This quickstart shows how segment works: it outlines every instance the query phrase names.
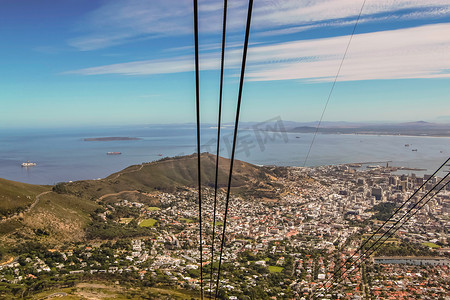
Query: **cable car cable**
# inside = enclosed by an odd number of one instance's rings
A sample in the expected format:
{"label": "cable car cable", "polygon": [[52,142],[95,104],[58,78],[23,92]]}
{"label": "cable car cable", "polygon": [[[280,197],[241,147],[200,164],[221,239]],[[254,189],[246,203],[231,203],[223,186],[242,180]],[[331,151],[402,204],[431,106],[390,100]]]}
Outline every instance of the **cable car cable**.
{"label": "cable car cable", "polygon": [[222,259],[225,240],[227,217],[229,203],[231,184],[233,167],[234,163],[236,143],[237,139],[237,134],[239,122],[240,110],[245,72],[246,60],[247,56],[248,44],[250,30],[252,10],[253,4],[253,0],[249,0],[248,9],[246,29],[244,43],[242,63],[241,70],[237,104],[233,140],[228,181],[227,192],[226,196],[225,209],[223,223],[223,228],[220,251],[216,287],[215,300],[218,296]]}
{"label": "cable car cable", "polygon": [[338,78],[349,48],[351,42],[355,32],[361,16],[364,7],[366,2],[366,0],[363,1],[363,2],[352,32],[350,36],[350,38],[347,44],[346,49],[342,58],[340,64],[329,93],[324,107],[320,118],[315,130],[312,141],[311,142],[306,156],[303,165],[303,167],[305,167],[317,135],[319,129],[323,119],[326,110],[330,100],[336,84]]}
{"label": "cable car cable", "polygon": [[217,201],[218,183],[219,154],[220,150],[221,123],[222,108],[223,88],[224,66],[224,60],[226,36],[227,7],[227,0],[224,0],[223,21],[222,41],[221,64],[220,81],[219,96],[218,119],[217,145],[216,153],[215,176],[214,194],[213,213],[212,235],[211,250],[211,260],[210,267],[211,265],[210,280],[210,298],[212,298],[213,267],[214,255],[215,232],[216,220]]}
{"label": "cable car cable", "polygon": [[200,244],[199,248],[200,252],[200,277],[201,299],[203,299],[203,257],[202,250],[203,252],[202,241],[202,209],[201,186],[201,166],[200,139],[200,107],[199,84],[199,61],[198,28],[198,0],[193,0],[194,12],[194,32],[195,48],[195,64],[196,104],[196,118],[197,140],[197,157],[198,179],[198,200],[199,232],[199,236]]}

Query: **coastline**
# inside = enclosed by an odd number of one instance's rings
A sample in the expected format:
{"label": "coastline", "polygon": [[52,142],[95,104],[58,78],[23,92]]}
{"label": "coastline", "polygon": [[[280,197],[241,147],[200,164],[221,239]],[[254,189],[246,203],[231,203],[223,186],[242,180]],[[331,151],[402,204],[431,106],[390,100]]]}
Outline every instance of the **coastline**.
{"label": "coastline", "polygon": [[320,133],[322,134],[326,134],[345,135],[355,135],[374,136],[380,136],[405,137],[411,137],[430,138],[450,138],[450,135],[420,135],[400,134],[385,134],[379,133],[381,134],[365,133],[344,133],[340,134],[336,133]]}
{"label": "coastline", "polygon": [[[160,128],[92,130],[79,132],[43,132],[39,135],[25,132],[18,136],[15,132],[0,138],[3,144],[0,161],[0,177],[15,181],[36,184],[52,184],[62,181],[71,181],[102,178],[129,166],[157,160],[161,158],[159,154],[170,157],[193,153],[195,148],[195,131],[187,133],[177,128],[171,128],[164,130]],[[449,155],[448,148],[449,139],[445,137],[425,136],[398,136],[358,134],[322,134],[316,141],[307,166],[319,166],[344,164],[353,162],[394,161],[388,165],[428,169],[432,169],[439,165],[443,159]],[[311,141],[313,134],[283,133],[277,131],[273,133],[248,130],[241,130],[240,135],[241,141],[237,148],[236,158],[256,165],[301,166]],[[215,152],[216,130],[203,131],[202,140],[204,144],[202,151]],[[98,137],[140,137],[139,141],[84,142],[83,138],[96,138]],[[220,152],[224,157],[228,157],[231,139],[229,135],[224,135],[221,143],[223,147]],[[35,168],[21,169],[20,164],[27,160],[35,162],[39,165]],[[113,151],[123,153],[113,157],[104,154]],[[411,147],[417,148],[419,152],[412,152]],[[404,144],[411,144],[410,148],[404,147]]]}
{"label": "coastline", "polygon": [[[403,137],[410,137],[429,138],[450,138],[450,135],[419,135],[403,134],[399,134],[377,133],[342,133],[322,132],[317,132],[317,134],[326,135],[337,135],[352,136],[356,135],[371,136],[382,136]],[[286,133],[293,134],[315,134],[312,132],[301,132],[291,131],[287,130]],[[277,131],[269,131],[272,132],[279,132]]]}

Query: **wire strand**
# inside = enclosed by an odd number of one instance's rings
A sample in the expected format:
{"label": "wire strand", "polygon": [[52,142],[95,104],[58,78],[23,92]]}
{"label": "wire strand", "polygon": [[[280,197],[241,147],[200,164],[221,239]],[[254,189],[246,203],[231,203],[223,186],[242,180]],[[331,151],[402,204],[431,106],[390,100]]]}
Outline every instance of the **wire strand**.
{"label": "wire strand", "polygon": [[[322,286],[325,286],[332,278],[331,285],[336,281],[336,274],[340,272],[345,265],[350,262],[350,266],[346,267],[344,271],[340,276],[341,277],[357,262],[363,257],[379,242],[388,234],[390,230],[391,230],[413,209],[434,190],[434,188],[444,181],[449,174],[447,174],[444,178],[431,189],[417,202],[392,226],[366,250],[365,250],[363,254],[358,257],[355,261],[351,262],[352,258],[363,249],[363,248],[370,240],[374,235],[378,233],[383,226],[391,219],[393,218],[395,214],[399,209],[384,223],[382,227],[381,227],[367,240],[355,251],[351,257],[344,262],[341,266]],[[425,185],[422,185],[416,192],[420,190]],[[412,195],[408,200],[412,198]]]}
{"label": "wire strand", "polygon": [[[406,223],[419,211],[433,199],[441,190],[445,188],[445,186],[449,184],[450,182],[447,182],[440,187],[439,190],[426,201],[400,225],[397,229],[388,236],[384,241],[380,243],[378,247],[376,248],[369,254],[366,256],[369,256],[376,252],[385,242],[391,238],[394,233]],[[443,180],[442,180],[437,184],[436,183],[435,187],[439,185]]]}
{"label": "wire strand", "polygon": [[[419,210],[434,197],[437,193],[427,200],[425,204],[423,205],[412,215],[396,229],[394,228],[416,207],[440,184],[445,181],[445,180],[450,174],[448,173],[437,183],[418,201],[410,208],[407,211],[402,217],[398,220],[379,238],[362,254],[355,261],[351,262],[350,266],[346,267],[343,273],[338,277],[342,278],[344,274],[361,259],[365,260],[367,258],[363,258],[370,256],[377,248],[368,255],[367,254],[375,245],[381,241],[381,245],[388,239],[406,222]],[[338,270],[322,285],[323,287],[332,279],[330,286],[336,282],[336,274],[339,273],[346,264],[350,262],[351,258],[355,256],[358,252],[362,250],[363,248],[374,235],[373,233],[372,236],[367,240],[359,248],[350,258],[346,260]],[[394,231],[390,234],[388,238],[383,241],[382,240],[389,232],[394,229]],[[389,221],[395,215],[393,215],[387,220]],[[422,185],[414,194],[424,186]],[[380,227],[375,234],[380,231]],[[436,172],[430,177],[432,178]],[[444,186],[449,183],[447,182]],[[408,200],[412,198],[411,196]],[[387,223],[385,222],[383,225]]]}
{"label": "wire strand", "polygon": [[347,44],[346,49],[343,56],[338,69],[331,88],[329,93],[324,107],[319,121],[314,134],[306,156],[303,165],[303,167],[305,167],[317,135],[319,129],[323,119],[326,110],[330,100],[336,84],[338,78],[349,48],[351,42],[355,32],[361,16],[364,7],[366,2],[366,0],[364,0],[359,13],[349,40]]}
{"label": "wire strand", "polygon": [[[399,226],[390,233],[388,237],[382,240],[387,233],[393,228],[407,215],[421,202],[438,186],[450,175],[450,171],[449,173],[431,188],[429,192],[428,192],[411,208],[403,215],[401,219],[396,222],[392,227],[390,227],[388,231],[374,243],[355,261],[341,274],[338,281],[334,280],[330,283],[330,287],[325,289],[325,295],[330,289],[334,283],[339,284],[342,280],[343,277],[348,271],[355,263],[362,259],[362,261],[352,270],[347,274],[350,274],[354,270],[360,267],[368,257],[377,251],[387,240],[393,236],[398,229],[399,229],[407,222],[420,210],[440,192],[449,182],[442,185],[437,192],[433,194],[430,198],[413,213]],[[381,241],[376,248],[371,251],[368,255],[367,253],[380,241]]]}
{"label": "wire strand", "polygon": [[197,156],[198,178],[198,204],[199,226],[199,236],[200,244],[199,248],[200,252],[200,279],[201,299],[203,299],[203,274],[202,233],[202,209],[201,186],[201,169],[200,136],[200,107],[199,84],[199,64],[198,25],[198,0],[193,0],[194,10],[194,28],[195,50],[195,63],[196,97],[196,108],[197,142]]}
{"label": "wire strand", "polygon": [[228,209],[231,185],[232,176],[236,145],[238,128],[239,123],[240,109],[241,104],[246,62],[250,29],[253,3],[253,0],[249,0],[248,9],[246,29],[245,36],[242,62],[239,88],[235,123],[234,132],[229,174],[224,216],[222,237],[220,250],[218,270],[216,286],[215,300],[218,296],[220,279],[221,265],[225,239]]}
{"label": "wire strand", "polygon": [[450,157],[424,182],[406,201],[404,201],[402,205],[396,209],[392,215],[368,238],[344,263],[338,270],[333,273],[333,275],[322,285],[324,286],[338,273],[342,270],[343,266],[350,262],[353,257],[362,250],[367,243],[382,230],[385,225],[389,222],[390,222],[395,215],[400,212],[400,210],[419,192],[437,173],[450,161]]}
{"label": "wire strand", "polygon": [[216,154],[215,177],[214,193],[213,216],[212,234],[211,253],[211,261],[210,284],[210,298],[212,298],[213,267],[214,255],[215,234],[216,218],[217,201],[218,183],[218,175],[219,159],[220,147],[221,125],[222,106],[223,88],[224,64],[224,60],[226,36],[227,7],[227,0],[224,0],[223,21],[222,42],[221,65],[220,81],[219,96],[218,119],[217,145]]}

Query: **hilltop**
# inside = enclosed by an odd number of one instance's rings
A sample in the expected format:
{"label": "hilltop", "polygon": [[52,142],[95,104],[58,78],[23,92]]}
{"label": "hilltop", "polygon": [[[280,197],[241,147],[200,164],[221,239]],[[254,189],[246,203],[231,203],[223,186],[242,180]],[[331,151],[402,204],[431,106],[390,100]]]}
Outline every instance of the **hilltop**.
{"label": "hilltop", "polygon": [[[159,199],[155,195],[162,192],[172,193],[178,191],[195,190],[197,186],[197,155],[189,155],[180,157],[164,158],[158,161],[128,167],[103,179],[60,183],[53,186],[32,185],[0,179],[0,210],[3,218],[0,222],[0,242],[8,247],[23,242],[32,240],[56,246],[69,242],[82,242],[86,237],[87,232],[96,237],[105,237],[104,229],[108,231],[107,238],[114,238],[115,234],[126,236],[135,235],[141,232],[135,228],[128,227],[124,230],[122,225],[114,223],[111,227],[101,225],[104,221],[96,219],[96,215],[108,205],[122,199],[143,203],[149,206],[156,207],[160,205]],[[232,184],[233,193],[245,194],[263,198],[275,198],[273,184],[270,179],[274,178],[275,173],[281,171],[276,168],[259,167],[242,161],[235,161]],[[216,156],[204,152],[201,157],[202,167],[202,182],[204,188],[213,188],[215,177],[215,164]],[[227,184],[230,160],[221,157],[219,167],[218,186],[223,189]],[[102,234],[92,234],[92,229],[101,226]]]}
{"label": "hilltop", "polygon": [[[54,190],[60,193],[67,193],[90,199],[95,200],[105,195],[118,193],[125,191],[138,191],[150,193],[154,191],[173,192],[177,190],[197,187],[198,183],[197,174],[197,154],[185,156],[166,158],[153,162],[136,165],[131,166],[121,171],[99,180],[86,180],[69,183],[60,183],[55,186]],[[242,191],[246,188],[252,188],[259,187],[263,189],[268,187],[265,179],[268,176],[273,176],[274,171],[268,168],[260,167],[239,160],[235,160],[233,171],[233,175],[232,186],[235,191]],[[215,168],[216,156],[204,152],[201,156],[202,173],[201,171],[202,187],[214,187],[215,175]],[[220,158],[219,162],[218,183],[219,189],[227,186],[230,159]]]}

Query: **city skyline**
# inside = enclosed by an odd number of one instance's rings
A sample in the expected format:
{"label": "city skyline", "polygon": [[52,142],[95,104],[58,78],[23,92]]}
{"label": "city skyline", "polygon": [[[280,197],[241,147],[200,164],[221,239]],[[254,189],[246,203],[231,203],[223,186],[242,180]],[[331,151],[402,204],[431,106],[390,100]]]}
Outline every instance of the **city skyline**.
{"label": "city skyline", "polygon": [[[188,123],[195,122],[193,59],[192,1],[153,1],[149,3],[125,0],[112,2],[96,1],[45,1],[38,3],[31,1],[8,1],[2,4],[0,33],[5,47],[1,48],[0,99],[2,106],[0,124],[3,128]],[[323,120],[356,122],[367,121],[393,122],[424,121],[450,123],[448,94],[450,90],[450,6],[447,1],[426,1],[407,0],[366,2]],[[241,116],[241,121],[260,121],[279,116],[284,120],[308,123],[319,119],[363,2],[343,0],[308,3],[300,1],[262,1],[255,3]],[[217,118],[222,2],[200,1],[200,76],[202,123],[215,123]],[[224,101],[224,122],[231,122],[234,116],[247,1],[234,1],[229,3]]]}

